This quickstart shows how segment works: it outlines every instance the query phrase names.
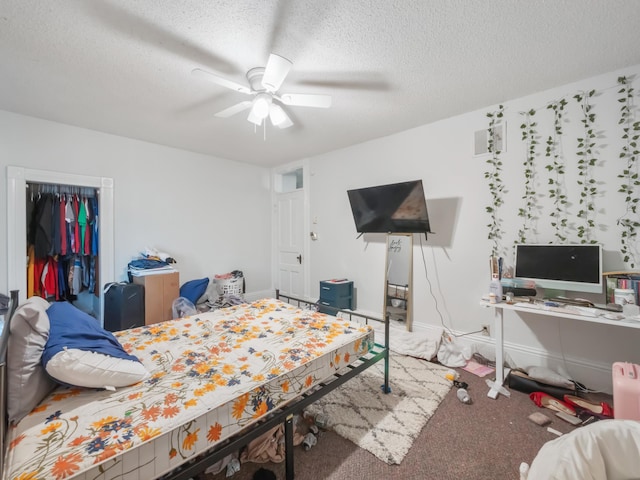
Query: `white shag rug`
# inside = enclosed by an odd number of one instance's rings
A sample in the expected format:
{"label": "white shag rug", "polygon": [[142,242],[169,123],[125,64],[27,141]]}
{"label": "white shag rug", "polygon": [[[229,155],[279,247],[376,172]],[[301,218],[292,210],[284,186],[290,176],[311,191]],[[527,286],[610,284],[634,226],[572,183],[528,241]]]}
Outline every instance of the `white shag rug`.
{"label": "white shag rug", "polygon": [[389,383],[392,391],[388,394],[383,394],[381,387],[384,381],[384,361],[382,360],[348,381],[307,408],[306,411],[313,414],[322,413],[329,417],[329,428],[389,464],[400,464],[411,447],[413,442],[433,414],[453,384],[444,376],[448,369],[440,365],[391,352],[390,356]]}

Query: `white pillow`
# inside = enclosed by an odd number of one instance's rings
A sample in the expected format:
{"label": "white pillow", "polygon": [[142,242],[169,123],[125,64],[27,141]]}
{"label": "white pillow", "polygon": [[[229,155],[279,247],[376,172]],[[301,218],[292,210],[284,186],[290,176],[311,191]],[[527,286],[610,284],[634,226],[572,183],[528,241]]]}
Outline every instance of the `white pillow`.
{"label": "white pillow", "polygon": [[118,387],[122,387],[134,384],[147,378],[149,374],[145,367],[139,362],[110,356],[96,352],[65,348],[50,359],[45,368],[49,375],[62,383],[91,388],[103,388],[112,390]]}

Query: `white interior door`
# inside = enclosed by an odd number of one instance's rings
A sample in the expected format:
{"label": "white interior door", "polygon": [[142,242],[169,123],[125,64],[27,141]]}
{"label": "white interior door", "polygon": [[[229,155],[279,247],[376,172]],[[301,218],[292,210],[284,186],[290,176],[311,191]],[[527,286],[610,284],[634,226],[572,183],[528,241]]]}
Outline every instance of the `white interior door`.
{"label": "white interior door", "polygon": [[277,225],[278,271],[277,286],[281,291],[295,296],[302,297],[304,293],[304,272],[305,266],[304,243],[304,193],[301,189],[292,192],[277,194]]}

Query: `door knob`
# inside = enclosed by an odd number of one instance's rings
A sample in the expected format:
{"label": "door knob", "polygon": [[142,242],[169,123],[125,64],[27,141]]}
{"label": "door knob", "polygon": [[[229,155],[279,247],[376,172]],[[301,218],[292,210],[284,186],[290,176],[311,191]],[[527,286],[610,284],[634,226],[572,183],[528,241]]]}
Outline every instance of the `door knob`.
{"label": "door knob", "polygon": [[302,255],[300,254],[296,257],[300,265],[301,263],[302,265]]}

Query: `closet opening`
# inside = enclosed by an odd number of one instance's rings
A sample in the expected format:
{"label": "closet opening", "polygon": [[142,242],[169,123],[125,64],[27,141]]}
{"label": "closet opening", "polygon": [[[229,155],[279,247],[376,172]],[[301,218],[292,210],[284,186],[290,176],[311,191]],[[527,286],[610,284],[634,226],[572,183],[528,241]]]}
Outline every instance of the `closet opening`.
{"label": "closet opening", "polygon": [[99,216],[100,212],[99,191],[91,187],[30,182],[26,184],[27,272],[27,298],[37,295],[49,301],[68,301],[78,308],[96,318],[100,318],[99,234]]}
{"label": "closet opening", "polygon": [[[64,172],[33,169],[15,166],[7,166],[7,290],[18,290],[21,301],[27,298],[29,290],[27,275],[29,266],[27,234],[31,217],[28,213],[29,208],[34,208],[37,196],[46,194],[74,196],[87,196],[94,195],[98,204],[97,225],[98,229],[95,280],[96,290],[82,289],[76,302],[77,306],[90,311],[102,325],[104,308],[104,285],[115,281],[114,216],[114,182],[112,178],[76,174]],[[32,191],[34,199],[34,207],[29,207]]]}

